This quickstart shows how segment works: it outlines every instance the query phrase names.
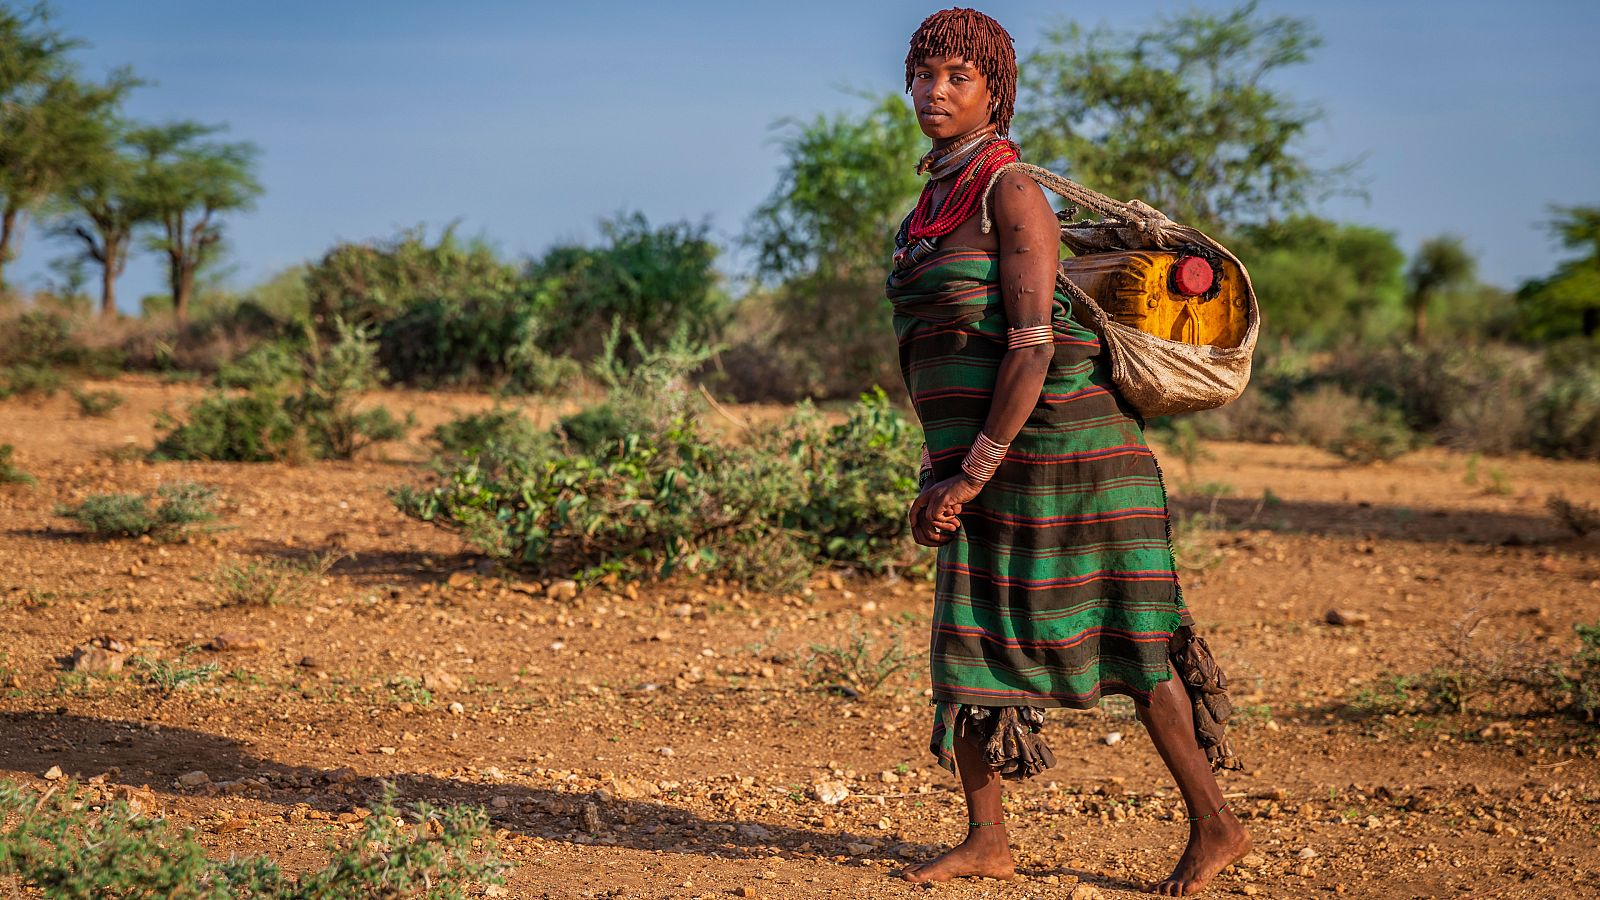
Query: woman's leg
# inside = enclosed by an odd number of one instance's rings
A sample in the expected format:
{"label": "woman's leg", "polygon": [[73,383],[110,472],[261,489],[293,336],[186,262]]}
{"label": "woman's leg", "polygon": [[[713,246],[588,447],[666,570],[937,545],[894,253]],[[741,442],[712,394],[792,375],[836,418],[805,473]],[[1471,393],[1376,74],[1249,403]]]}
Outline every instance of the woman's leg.
{"label": "woman's leg", "polygon": [[1153,890],[1166,896],[1184,896],[1200,892],[1217,873],[1250,852],[1251,839],[1235,815],[1223,806],[1224,800],[1208,761],[1195,736],[1193,714],[1188,692],[1175,674],[1151,692],[1148,704],[1138,704],[1138,714],[1177,784],[1191,818],[1188,845],[1171,874]]}
{"label": "woman's leg", "polygon": [[1010,880],[1016,873],[1003,818],[1001,779],[997,771],[986,765],[981,751],[958,734],[954,741],[957,766],[966,800],[969,822],[996,823],[970,827],[963,842],[931,861],[910,866],[901,873],[901,877],[912,882],[942,882],[958,876],[980,876]]}

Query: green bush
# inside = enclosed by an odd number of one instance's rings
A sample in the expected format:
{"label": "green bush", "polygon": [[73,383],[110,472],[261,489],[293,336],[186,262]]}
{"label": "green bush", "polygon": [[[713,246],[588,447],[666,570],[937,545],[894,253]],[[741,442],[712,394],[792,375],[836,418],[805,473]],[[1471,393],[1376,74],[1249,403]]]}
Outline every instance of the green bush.
{"label": "green bush", "polygon": [[[605,413],[563,423],[563,439],[544,456],[509,459],[494,467],[474,458],[444,470],[434,487],[396,490],[394,501],[408,515],[459,531],[480,549],[511,563],[544,572],[585,575],[606,571],[661,575],[682,569],[727,577],[765,589],[791,588],[816,566],[835,562],[879,570],[907,553],[905,506],[914,492],[916,443],[913,432],[880,392],[864,397],[843,424],[829,427],[808,407],[778,426],[758,430],[738,445],[709,440],[686,403],[682,375],[693,356],[647,354]],[[628,430],[618,438],[613,430],[620,423]]]}
{"label": "green bush", "polygon": [[58,370],[45,366],[28,363],[21,363],[0,369],[0,399],[15,396],[25,397],[32,396],[53,396],[65,383],[65,378]]}
{"label": "green bush", "polygon": [[1600,358],[1568,360],[1553,353],[1550,358],[1551,377],[1532,403],[1529,417],[1532,422],[1528,445],[1544,455],[1585,459],[1600,459]]}
{"label": "green bush", "polygon": [[1292,399],[1288,405],[1287,430],[1295,439],[1327,450],[1347,460],[1360,464],[1391,460],[1415,448],[1418,439],[1406,426],[1398,410],[1379,406],[1371,401],[1354,396],[1335,386],[1325,384]]}
{"label": "green bush", "polygon": [[541,345],[546,340],[541,322],[547,300],[541,295],[520,291],[485,297],[461,298],[429,298],[416,302],[382,325],[378,338],[381,362],[398,382],[424,387],[490,386],[512,393],[551,393],[569,384],[581,371],[573,360],[551,356]]}
{"label": "green bush", "polygon": [[222,364],[217,371],[216,385],[224,389],[279,389],[301,375],[301,359],[304,353],[303,343],[280,339],[258,344],[237,357]]}
{"label": "green bush", "polygon": [[305,429],[318,458],[350,459],[361,449],[373,443],[399,439],[409,430],[412,420],[399,421],[383,406],[359,410],[355,407],[361,395],[379,386],[388,377],[377,361],[377,346],[368,329],[347,324],[341,320],[335,322],[337,338],[332,344],[312,343],[300,394],[287,400],[286,408]]}
{"label": "green bush", "polygon": [[[59,505],[53,514],[75,521],[91,534],[102,537],[137,537],[143,535],[165,538],[180,536],[191,525],[214,520],[215,490],[192,482],[174,482],[159,487],[154,496],[147,494],[102,494],[92,495],[76,506]],[[152,506],[152,501],[159,501],[158,505]]]}
{"label": "green bush", "polygon": [[172,429],[159,440],[153,451],[154,458],[249,462],[296,461],[305,457],[347,459],[369,444],[402,438],[412,425],[410,417],[398,421],[384,406],[356,409],[361,395],[378,386],[385,376],[376,359],[376,346],[367,330],[337,322],[338,339],[329,345],[313,339],[297,361],[301,374],[297,393],[284,394],[279,387],[260,382],[274,382],[282,370],[277,350],[267,351],[239,377],[258,384],[244,395],[219,391],[192,405],[182,423],[167,423]]}
{"label": "green bush", "polygon": [[36,480],[32,475],[14,465],[12,459],[14,452],[14,447],[10,444],[0,444],[0,484],[34,484]]}
{"label": "green bush", "polygon": [[544,286],[548,298],[540,305],[547,319],[548,346],[586,358],[599,351],[606,329],[616,322],[651,345],[663,344],[676,336],[700,345],[717,340],[726,322],[728,304],[714,268],[717,248],[707,235],[708,226],[679,222],[653,228],[642,214],[633,213],[600,223],[605,242],[601,247],[558,246],[528,268],[528,281]]}
{"label": "green bush", "polygon": [[332,335],[339,320],[356,326],[379,325],[407,311],[414,303],[435,298],[453,302],[512,293],[518,282],[516,269],[501,262],[486,244],[460,242],[448,228],[436,244],[427,243],[421,229],[413,229],[387,241],[338,244],[306,272],[305,281],[313,320],[321,331]]}
{"label": "green bush", "polygon": [[159,439],[151,455],[156,459],[246,462],[296,461],[307,455],[303,435],[297,423],[285,408],[285,399],[272,389],[258,388],[242,395],[216,392],[191,405],[183,422],[175,424]]}
{"label": "green bush", "polygon": [[1558,668],[1555,677],[1556,690],[1568,709],[1576,715],[1591,723],[1600,723],[1600,620],[1592,624],[1578,624],[1573,627],[1580,639],[1580,647],[1566,664]]}
{"label": "green bush", "polygon": [[0,876],[13,877],[53,898],[135,897],[219,900],[230,898],[269,900],[330,900],[383,897],[462,898],[469,883],[500,884],[507,866],[497,859],[487,814],[479,808],[455,807],[440,809],[419,802],[408,825],[398,816],[391,787],[363,823],[362,831],[334,853],[325,868],[296,877],[286,874],[266,856],[233,857],[219,861],[209,859],[192,831],[175,833],[165,820],[141,817],[120,799],[95,812],[77,784],[42,796],[8,781],[0,781]]}
{"label": "green bush", "polygon": [[83,391],[74,388],[71,394],[79,408],[80,416],[103,418],[124,404],[125,400],[122,395],[114,391]]}
{"label": "green bush", "polygon": [[497,408],[485,412],[464,414],[438,426],[431,432],[430,438],[444,456],[458,458],[472,457],[488,452],[526,456],[539,455],[550,438],[537,429],[528,419],[515,409]]}

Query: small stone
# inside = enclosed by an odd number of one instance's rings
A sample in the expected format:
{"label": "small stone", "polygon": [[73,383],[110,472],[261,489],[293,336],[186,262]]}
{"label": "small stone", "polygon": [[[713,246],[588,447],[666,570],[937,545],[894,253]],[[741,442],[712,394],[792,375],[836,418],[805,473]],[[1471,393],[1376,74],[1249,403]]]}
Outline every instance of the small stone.
{"label": "small stone", "polygon": [[40,776],[49,781],[53,781],[63,779],[64,775],[60,767],[53,765]]}
{"label": "small stone", "polygon": [[767,828],[755,823],[744,823],[737,826],[737,833],[742,837],[748,840],[759,841],[766,841],[772,839],[772,834]]}
{"label": "small stone", "polygon": [[76,647],[67,660],[66,668],[71,671],[89,674],[112,674],[122,671],[126,658],[126,654],[87,644]]}
{"label": "small stone", "polygon": [[568,579],[553,581],[546,589],[547,598],[558,601],[575,599],[578,592],[578,586],[575,580]]}
{"label": "small stone", "polygon": [[177,780],[179,784],[185,787],[196,787],[210,782],[210,778],[206,772],[197,770],[180,775]]}
{"label": "small stone", "polygon": [[600,817],[598,804],[592,802],[584,803],[581,816],[584,829],[591,834],[597,834],[602,830],[603,824]]}
{"label": "small stone", "polygon": [[1258,868],[1266,864],[1266,857],[1258,853],[1250,853],[1241,859],[1239,863],[1248,868]]}
{"label": "small stone", "polygon": [[662,747],[658,747],[656,751],[659,755],[666,757],[671,757],[675,755],[675,751],[670,746],[664,746]]}
{"label": "small stone", "polygon": [[882,783],[889,784],[893,784],[900,781],[900,776],[891,770],[885,770],[879,773],[879,778]]}
{"label": "small stone", "polygon": [[507,809],[511,804],[510,800],[506,797],[502,795],[497,795],[490,798],[490,805],[496,809]]}
{"label": "small stone", "polygon": [[266,642],[262,636],[239,631],[228,631],[217,635],[206,645],[207,649],[217,652],[241,652],[265,650]]}
{"label": "small stone", "polygon": [[862,856],[871,852],[875,849],[871,844],[851,842],[846,845],[846,849],[849,854],[853,856]]}
{"label": "small stone", "polygon": [[299,660],[298,664],[300,667],[313,669],[322,667],[320,661],[317,657],[309,655],[305,655]]}
{"label": "small stone", "polygon": [[1247,884],[1240,887],[1241,893],[1247,896],[1257,896],[1260,892],[1260,888],[1254,885]]}
{"label": "small stone", "polygon": [[1083,884],[1078,884],[1073,889],[1070,895],[1070,900],[1098,900],[1101,896],[1100,892],[1091,885]]}
{"label": "small stone", "polygon": [[449,713],[453,715],[464,715],[465,708],[463,704],[458,701],[449,704],[448,709]]}
{"label": "small stone", "polygon": [[1330,609],[1326,613],[1324,618],[1327,624],[1343,627],[1357,627],[1369,624],[1371,620],[1370,615],[1364,612],[1348,610]]}
{"label": "small stone", "polygon": [[1122,732],[1114,731],[1105,735],[1102,739],[1103,743],[1109,746],[1113,746],[1121,742],[1123,738]]}
{"label": "small stone", "polygon": [[1319,855],[1315,849],[1309,846],[1305,846],[1298,851],[1296,855],[1300,859],[1307,860],[1315,858]]}
{"label": "small stone", "polygon": [[813,796],[824,805],[835,806],[851,795],[849,789],[842,781],[829,780],[819,782],[812,787]]}
{"label": "small stone", "polygon": [[352,767],[344,766],[329,770],[324,776],[327,783],[332,784],[346,784],[355,781],[358,776],[356,772]]}
{"label": "small stone", "polygon": [[749,886],[741,886],[734,891],[735,895],[739,897],[748,898],[752,898],[758,896],[756,888]]}
{"label": "small stone", "polygon": [[424,674],[422,678],[423,687],[429,691],[440,692],[454,692],[460,690],[461,682],[457,677],[440,669]]}

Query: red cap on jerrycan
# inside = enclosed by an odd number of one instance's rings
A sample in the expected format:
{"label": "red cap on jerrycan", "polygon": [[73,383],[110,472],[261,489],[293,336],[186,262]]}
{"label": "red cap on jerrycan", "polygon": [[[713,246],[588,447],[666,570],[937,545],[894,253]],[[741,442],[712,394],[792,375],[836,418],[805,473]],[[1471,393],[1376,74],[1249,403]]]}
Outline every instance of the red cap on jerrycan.
{"label": "red cap on jerrycan", "polygon": [[1214,283],[1214,273],[1209,262],[1199,256],[1186,256],[1180,258],[1174,265],[1172,271],[1172,282],[1176,291],[1183,296],[1201,296],[1211,289]]}

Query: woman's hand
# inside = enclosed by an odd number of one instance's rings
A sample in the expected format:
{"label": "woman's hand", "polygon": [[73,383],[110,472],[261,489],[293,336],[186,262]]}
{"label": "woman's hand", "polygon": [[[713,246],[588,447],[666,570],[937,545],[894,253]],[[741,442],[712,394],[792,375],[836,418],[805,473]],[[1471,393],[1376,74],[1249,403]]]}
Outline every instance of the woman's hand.
{"label": "woman's hand", "polygon": [[963,473],[933,484],[924,489],[912,504],[909,515],[914,538],[921,546],[938,547],[950,542],[960,525],[959,515],[965,503],[969,502],[977,496],[983,486],[974,483]]}

